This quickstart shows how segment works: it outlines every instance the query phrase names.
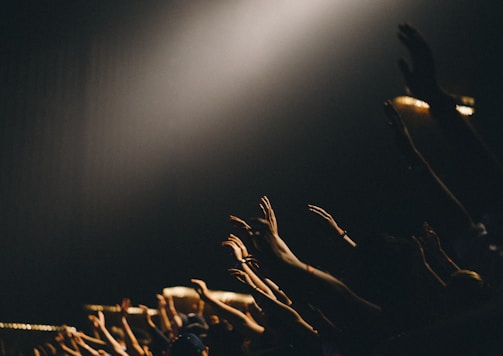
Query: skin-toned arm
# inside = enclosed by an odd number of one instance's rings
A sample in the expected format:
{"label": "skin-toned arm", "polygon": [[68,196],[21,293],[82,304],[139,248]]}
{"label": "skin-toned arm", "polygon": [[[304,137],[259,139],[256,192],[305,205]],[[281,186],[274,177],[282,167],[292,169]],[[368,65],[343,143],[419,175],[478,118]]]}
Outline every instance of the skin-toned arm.
{"label": "skin-toned arm", "polygon": [[[407,24],[403,24],[399,26],[398,37],[400,41],[408,50],[410,57],[410,64],[403,58],[399,60],[399,67],[407,86],[412,94],[430,104],[432,112],[444,131],[444,133],[449,135],[451,139],[455,139],[456,134],[460,136],[457,140],[451,140],[461,152],[465,151],[468,146],[470,151],[475,152],[489,159],[502,175],[503,169],[500,163],[473,128],[470,123],[457,113],[455,99],[441,88],[437,81],[435,70],[434,59],[430,48],[428,44],[419,32],[413,27]],[[450,135],[451,131],[454,135]]]}
{"label": "skin-toned arm", "polygon": [[168,316],[174,335],[178,335],[179,333],[179,329],[182,328],[183,324],[183,320],[182,319],[178,313],[175,307],[173,296],[168,292],[164,294],[163,295],[166,300],[167,304],[166,312],[167,311]]}
{"label": "skin-toned arm", "polygon": [[421,256],[422,262],[425,267],[427,270],[439,284],[445,287],[446,285],[445,281],[432,269],[425,256],[424,249],[420,241],[414,236],[412,236],[412,238],[416,243]]}
{"label": "skin-toned arm", "polygon": [[253,281],[256,286],[260,288],[265,292],[274,297],[274,295],[270,288],[264,283],[248,265],[248,263],[245,258],[248,257],[248,252],[245,245],[243,243],[237,236],[231,234],[228,239],[222,242],[222,246],[229,246],[232,250],[239,266],[248,274]]}
{"label": "skin-toned arm", "polygon": [[86,351],[86,353],[87,353],[93,356],[97,356],[100,354],[97,350],[93,348],[85,342],[83,338],[79,336],[75,335],[74,336],[75,340],[79,348],[80,348]]}
{"label": "skin-toned arm", "polygon": [[447,280],[451,274],[461,269],[448,255],[443,248],[439,237],[432,227],[427,222],[423,223],[424,235],[418,238],[424,250],[425,257],[431,265],[435,266],[435,269],[444,280]]}
{"label": "skin-toned arm", "polygon": [[197,279],[191,279],[191,282],[195,285],[194,288],[196,291],[204,301],[212,306],[217,312],[217,314],[228,320],[244,337],[255,338],[259,336],[264,332],[264,328],[246,316],[243,312],[220,301],[212,296],[207,287],[204,281]]}
{"label": "skin-toned arm", "polygon": [[78,347],[69,347],[66,343],[65,341],[66,337],[61,333],[59,333],[55,338],[55,340],[59,345],[62,351],[66,352],[67,353],[72,356],[82,356],[82,355],[78,349]]}
{"label": "skin-toned arm", "polygon": [[274,279],[278,281],[289,296],[303,304],[309,303],[318,307],[332,320],[337,322],[338,327],[345,328],[352,328],[358,324],[362,325],[371,320],[381,319],[381,308],[359,296],[340,280],[328,273],[320,270],[300,260],[277,233],[276,223],[268,219],[259,218],[251,219],[247,222],[237,217],[231,219],[236,225],[247,232],[260,256],[260,260],[267,266]]}
{"label": "skin-toned arm", "polygon": [[314,205],[308,204],[308,210],[320,216],[329,223],[330,226],[336,231],[338,235],[346,241],[350,246],[354,247],[358,246],[357,245],[349,236],[346,231],[341,228],[330,214],[322,208]]}
{"label": "skin-toned arm", "polygon": [[122,327],[125,332],[126,336],[126,342],[128,353],[133,356],[135,355],[140,356],[145,356],[145,352],[143,348],[142,348],[128,323],[127,318],[128,310],[131,305],[131,302],[129,298],[123,298],[120,308],[121,308],[121,319]]}
{"label": "skin-toned arm", "polygon": [[288,296],[275,282],[268,278],[264,278],[265,283],[269,286],[271,290],[274,294],[277,300],[287,305],[291,305],[292,301]]}
{"label": "skin-toned arm", "polygon": [[373,304],[356,295],[352,290],[341,281],[328,273],[311,266],[301,261],[288,247],[279,235],[275,234],[268,221],[261,219],[255,219],[253,222],[253,230],[254,242],[258,250],[265,252],[268,257],[278,268],[282,268],[286,273],[290,273],[299,278],[304,282],[310,284],[316,283],[324,286],[328,288],[334,293],[344,300],[360,305],[362,307],[376,311],[380,311],[380,307]]}
{"label": "skin-toned arm", "polygon": [[75,335],[83,340],[88,342],[94,345],[95,346],[102,347],[106,346],[106,342],[102,340],[88,335],[80,331],[76,331],[78,332],[75,332]]}
{"label": "skin-toned arm", "polygon": [[399,62],[399,66],[406,84],[412,94],[418,98],[427,102],[430,106],[430,112],[438,124],[451,146],[455,148],[457,157],[463,157],[467,169],[478,176],[478,181],[484,181],[486,184],[474,184],[468,181],[469,189],[473,191],[476,196],[484,195],[477,204],[479,209],[486,209],[489,203],[501,208],[501,202],[503,195],[503,188],[501,184],[503,180],[503,166],[496,155],[492,152],[468,119],[457,112],[455,99],[451,95],[441,88],[437,81],[433,56],[429,45],[417,30],[408,24],[399,25],[398,39],[407,49],[410,56],[410,64],[402,58]]}
{"label": "skin-toned arm", "polygon": [[473,228],[475,224],[467,210],[463,205],[438,176],[415,145],[406,125],[394,107],[392,103],[388,101],[384,106],[388,119],[389,126],[395,129],[397,139],[400,146],[406,155],[411,166],[421,168],[417,171],[423,172],[423,180],[433,193],[434,198],[440,199],[439,204],[448,208],[450,218],[455,218],[461,228],[465,230],[469,230]]}
{"label": "skin-toned arm", "polygon": [[290,306],[283,303],[255,286],[246,273],[238,269],[230,269],[231,274],[235,276],[237,280],[248,286],[255,299],[260,301],[260,303],[270,318],[274,318],[276,320],[281,320],[284,327],[276,331],[284,334],[295,339],[299,338],[313,346],[318,344],[318,334],[314,327],[307,323],[295,309]]}
{"label": "skin-toned arm", "polygon": [[98,312],[98,316],[90,315],[89,314],[89,318],[93,323],[95,322],[97,323],[100,331],[104,336],[108,343],[112,348],[114,352],[118,355],[124,356],[128,356],[128,354],[123,350],[121,346],[116,339],[112,336],[108,330],[105,325],[105,318],[103,312],[99,311]]}
{"label": "skin-toned arm", "polygon": [[139,305],[143,312],[146,321],[151,330],[150,335],[151,333],[152,339],[152,345],[156,345],[160,348],[167,350],[171,347],[171,340],[157,327],[152,318],[149,312],[149,308],[144,305]]}
{"label": "skin-toned arm", "polygon": [[461,270],[461,269],[446,253],[441,245],[440,238],[431,226],[426,222],[423,225],[425,235],[422,241],[423,246],[427,247],[427,251],[435,255],[435,257],[440,259],[448,265],[449,271],[448,270],[449,275],[454,272]]}
{"label": "skin-toned arm", "polygon": [[170,319],[167,311],[168,305],[168,303],[166,299],[163,295],[157,294],[156,296],[158,303],[159,320],[161,325],[161,330],[166,333],[170,337],[168,338],[173,339],[175,335],[174,334],[173,325]]}
{"label": "skin-toned arm", "polygon": [[[299,262],[298,258],[295,255],[279,236],[276,231],[275,227],[266,219],[258,218],[253,219],[254,225],[260,224],[262,227],[267,225],[268,229],[268,240],[264,242],[261,236],[262,234],[261,229],[257,229],[256,226],[252,226],[242,219],[231,215],[231,220],[239,227],[243,228],[248,234],[252,241],[254,246],[269,262],[276,261],[284,262],[285,258],[291,262]],[[275,242],[269,244],[268,242]]]}

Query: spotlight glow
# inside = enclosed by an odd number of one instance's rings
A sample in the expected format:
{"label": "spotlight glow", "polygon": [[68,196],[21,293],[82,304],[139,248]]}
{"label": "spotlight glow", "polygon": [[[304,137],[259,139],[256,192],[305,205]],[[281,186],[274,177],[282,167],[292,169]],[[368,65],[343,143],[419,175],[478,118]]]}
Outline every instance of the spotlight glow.
{"label": "spotlight glow", "polygon": [[[285,0],[261,1],[201,1],[181,2],[165,11],[159,11],[142,31],[99,38],[92,46],[92,60],[90,69],[86,174],[85,195],[90,201],[92,215],[109,210],[118,215],[117,209],[131,208],[141,209],[138,203],[148,201],[150,196],[157,196],[159,187],[165,186],[165,173],[174,165],[187,171],[205,165],[210,168],[218,154],[231,151],[236,143],[232,136],[236,131],[240,140],[260,135],[265,123],[260,115],[273,113],[278,117],[292,105],[292,101],[306,100],[306,91],[317,87],[320,80],[326,80],[328,67],[348,65],[353,55],[360,55],[372,45],[365,38],[370,35],[369,25],[378,18],[375,14],[388,4],[368,2],[364,7],[360,2],[324,0]],[[327,53],[336,63],[327,64]],[[341,87],[351,84],[341,82]],[[222,132],[230,133],[222,138]]]}

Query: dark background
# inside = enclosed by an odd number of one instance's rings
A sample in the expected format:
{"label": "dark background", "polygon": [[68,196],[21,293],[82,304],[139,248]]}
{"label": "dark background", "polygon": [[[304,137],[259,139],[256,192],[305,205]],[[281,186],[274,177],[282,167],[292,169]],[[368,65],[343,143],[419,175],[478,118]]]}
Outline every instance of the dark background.
{"label": "dark background", "polygon": [[239,287],[225,272],[232,260],[219,244],[233,230],[227,220],[229,213],[244,217],[259,215],[259,197],[268,194],[276,210],[282,234],[298,255],[310,261],[330,257],[319,237],[310,233],[317,220],[310,217],[305,204],[314,202],[330,211],[358,242],[370,231],[405,233],[423,221],[417,195],[407,187],[409,176],[382,111],[383,100],[405,93],[395,60],[407,53],[396,38],[397,23],[409,22],[419,28],[435,53],[440,81],[448,90],[477,98],[475,122],[496,152],[502,151],[501,81],[502,77],[501,5],[499,1],[391,1],[115,1],[75,1],[3,2],[0,14],[1,37],[0,162],[1,171],[0,216],[0,321],[42,323],[77,323],[84,304],[116,304],[125,295],[137,303],[155,305],[155,294],[167,286],[187,285],[191,276],[206,279],[210,288],[234,289]]}

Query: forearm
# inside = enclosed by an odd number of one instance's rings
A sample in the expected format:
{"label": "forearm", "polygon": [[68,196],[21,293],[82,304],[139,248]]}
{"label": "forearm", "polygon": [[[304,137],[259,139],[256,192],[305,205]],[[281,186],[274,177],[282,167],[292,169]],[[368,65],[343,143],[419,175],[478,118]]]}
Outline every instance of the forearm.
{"label": "forearm", "polygon": [[276,320],[276,325],[281,325],[281,328],[274,328],[276,333],[284,336],[286,340],[290,340],[295,344],[306,346],[311,350],[317,349],[319,345],[318,331],[310,324],[293,308],[289,305],[283,303],[273,297],[268,295],[258,288],[252,289],[251,287],[251,292],[255,299],[259,301],[269,319]]}
{"label": "forearm", "polygon": [[210,304],[214,308],[218,315],[227,320],[236,328],[236,330],[246,337],[256,337],[264,332],[264,328],[251,319],[247,317],[244,313],[237,309],[226,304],[215,298],[208,296],[205,301]]}
{"label": "forearm", "polygon": [[99,354],[99,352],[87,344],[83,341],[80,344],[79,342],[79,347],[84,350],[89,354],[93,356],[98,356]]}
{"label": "forearm", "polygon": [[427,256],[429,263],[443,280],[447,280],[448,277],[454,272],[460,269],[454,261],[442,250],[427,254]]}
{"label": "forearm", "polygon": [[123,326],[124,332],[125,330],[127,340],[128,350],[134,351],[137,355],[144,355],[144,351],[140,345],[136,337],[132,331],[130,327],[126,317],[124,315],[121,319]]}
{"label": "forearm", "polygon": [[171,296],[167,297],[167,299],[168,304],[166,309],[165,307],[165,312],[167,313],[169,324],[171,325],[171,329],[174,334],[177,335],[179,334],[179,328],[181,328],[183,324],[181,317],[179,316],[177,311],[175,307],[173,298]]}
{"label": "forearm", "polygon": [[[340,315],[337,316],[337,320],[346,323],[357,316],[369,316],[381,312],[381,307],[359,296],[340,280],[330,274],[301,261],[284,263],[281,273],[285,276],[289,276],[285,280],[285,284],[284,288],[290,296],[300,296],[304,294],[306,290],[311,290],[315,291],[309,298],[326,306],[328,300],[330,304],[330,308],[334,308],[340,311]],[[322,305],[321,309],[326,309]]]}
{"label": "forearm", "polygon": [[255,286],[259,288],[267,294],[273,296],[274,298],[274,294],[264,281],[258,276],[256,274],[248,265],[246,261],[244,259],[239,262],[244,272],[248,274],[250,277]]}
{"label": "forearm", "polygon": [[160,307],[158,308],[159,314],[159,318],[161,325],[161,329],[169,334],[173,334],[173,327],[165,307]]}
{"label": "forearm", "polygon": [[115,353],[122,356],[129,356],[122,348],[120,344],[117,341],[110,333],[105,326],[101,326],[100,329],[101,332],[105,337],[108,342],[108,343]]}
{"label": "forearm", "polygon": [[345,284],[337,278],[326,272],[320,270],[308,264],[300,263],[292,266],[292,271],[296,271],[297,274],[302,277],[303,280],[307,280],[307,283],[311,282],[318,285],[324,289],[327,288],[332,291],[333,294],[339,297],[342,301],[359,307],[370,312],[380,312],[381,308],[359,296],[355,293]]}
{"label": "forearm", "polygon": [[439,207],[443,207],[446,209],[440,209],[450,220],[454,220],[458,226],[467,231],[471,229],[475,224],[470,214],[465,207],[438,176],[429,164],[419,152],[416,152],[422,164],[422,169],[418,170],[420,176],[426,187],[431,193],[431,199],[435,206]]}
{"label": "forearm", "polygon": [[60,346],[62,350],[72,356],[82,356],[80,352],[69,347],[65,344],[64,343],[60,343]]}
{"label": "forearm", "polygon": [[82,339],[99,346],[105,346],[106,344],[106,342],[99,338],[92,337],[84,333],[79,334],[79,335]]}
{"label": "forearm", "polygon": [[389,119],[389,125],[394,128],[397,134],[398,143],[409,160],[409,165],[415,168],[415,172],[421,184],[427,191],[426,193],[430,196],[429,203],[434,214],[430,218],[434,219],[438,216],[442,220],[436,222],[448,226],[449,224],[462,232],[470,230],[475,225],[470,213],[440,178],[420,151],[416,146],[403,120],[391,102],[389,101],[384,104],[385,112]]}

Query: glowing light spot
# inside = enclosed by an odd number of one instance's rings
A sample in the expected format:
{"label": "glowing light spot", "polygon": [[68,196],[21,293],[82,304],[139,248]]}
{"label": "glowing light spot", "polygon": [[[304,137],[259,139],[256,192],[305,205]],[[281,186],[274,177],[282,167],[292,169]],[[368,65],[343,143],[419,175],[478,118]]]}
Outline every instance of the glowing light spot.
{"label": "glowing light spot", "polygon": [[[412,106],[420,110],[427,110],[431,107],[427,102],[408,96],[400,96],[395,98],[395,102],[404,105],[408,106]],[[463,96],[458,98],[464,105],[456,105],[456,110],[462,115],[467,116],[472,116],[475,112],[473,106],[467,106],[470,105],[474,105],[474,99],[470,97]]]}

